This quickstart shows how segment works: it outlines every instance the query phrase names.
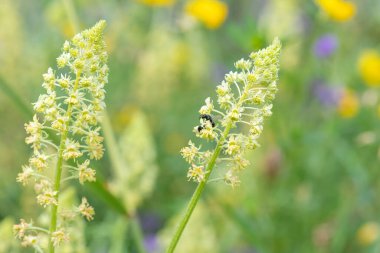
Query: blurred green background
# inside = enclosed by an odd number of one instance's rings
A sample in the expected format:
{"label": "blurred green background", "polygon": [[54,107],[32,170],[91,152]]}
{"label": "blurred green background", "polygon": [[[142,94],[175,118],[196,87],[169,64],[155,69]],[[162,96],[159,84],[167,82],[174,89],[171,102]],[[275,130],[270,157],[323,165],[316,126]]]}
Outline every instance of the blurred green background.
{"label": "blurred green background", "polygon": [[[278,94],[274,106],[274,114],[266,123],[260,149],[246,155],[252,165],[243,172],[241,187],[233,189],[222,183],[209,183],[176,252],[235,252],[239,253],[304,252],[380,252],[380,99],[380,0],[355,1],[331,0],[306,1],[302,0],[145,0],[138,1],[114,0],[107,1],[93,0],[0,0],[0,218],[0,252],[34,252],[19,246],[12,233],[12,225],[22,217],[43,223],[43,209],[37,206],[32,188],[25,188],[16,183],[15,177],[32,152],[24,142],[25,134],[23,124],[32,119],[31,105],[42,91],[42,75],[49,66],[53,67],[64,41],[74,35],[76,30],[90,27],[100,19],[107,19],[106,40],[108,46],[110,73],[106,101],[111,127],[123,161],[123,166],[116,166],[112,152],[106,147],[106,156],[95,165],[100,183],[83,187],[75,184],[66,187],[67,203],[76,203],[85,195],[94,206],[97,215],[91,223],[79,221],[75,241],[58,252],[142,252],[133,235],[141,229],[146,252],[162,252],[176,224],[176,217],[181,214],[196,185],[186,179],[187,165],[178,152],[193,137],[192,129],[198,122],[198,110],[208,96],[214,97],[214,88],[232,68],[235,61],[267,45],[278,35],[283,44]],[[126,207],[132,218],[121,215]],[[104,190],[114,195],[115,199],[106,194]]]}

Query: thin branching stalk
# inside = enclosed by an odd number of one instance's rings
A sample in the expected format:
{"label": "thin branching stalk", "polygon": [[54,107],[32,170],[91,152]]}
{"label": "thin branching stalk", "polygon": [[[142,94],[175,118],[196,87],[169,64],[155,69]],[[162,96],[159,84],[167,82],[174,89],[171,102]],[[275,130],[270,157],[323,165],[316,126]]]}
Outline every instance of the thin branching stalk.
{"label": "thin branching stalk", "polygon": [[226,127],[226,131],[223,134],[222,138],[219,141],[217,145],[209,163],[206,169],[205,177],[203,181],[199,183],[192,196],[189,202],[184,215],[179,224],[174,234],[170,244],[168,248],[167,253],[172,253],[175,249],[178,242],[197,204],[206,185],[213,169],[215,165],[217,159],[221,151],[222,145],[224,141],[230,130],[232,123],[231,123]]}
{"label": "thin branching stalk", "polygon": [[[232,127],[233,123],[230,119],[221,137],[217,143],[216,147],[212,156],[206,168],[204,180],[199,183],[191,198],[187,207],[184,215],[175,233],[167,251],[169,253],[173,252],[189,220],[194,209],[197,204],[206,185],[213,170],[215,166],[216,161],[222,149],[222,146],[226,139]],[[245,100],[247,92],[244,92],[239,101],[238,104],[240,104]]]}
{"label": "thin branching stalk", "polygon": [[[70,129],[71,116],[72,112],[72,104],[69,104],[67,110],[65,117],[69,119],[66,123],[65,131],[62,133],[58,152],[58,157],[55,172],[54,187],[54,191],[57,192],[56,197],[57,202],[59,202],[59,198],[61,179],[62,175],[63,161],[63,154],[68,134],[68,129]],[[54,253],[55,249],[52,238],[53,233],[57,228],[57,219],[58,205],[52,205],[51,210],[51,214],[49,240],[49,252]],[[77,71],[75,83],[73,88],[74,94],[78,88],[78,84],[81,76],[81,71]]]}
{"label": "thin branching stalk", "polygon": [[[93,219],[95,212],[88,202],[86,198],[82,198],[81,204],[73,209],[70,217],[57,213],[61,205],[59,197],[62,190],[61,183],[70,179],[77,178],[81,184],[88,182],[96,181],[96,171],[90,167],[90,161],[94,159],[99,160],[103,155],[103,137],[100,136],[98,122],[99,117],[105,106],[104,102],[105,92],[104,87],[108,79],[108,67],[106,63],[108,58],[103,39],[103,31],[105,27],[105,20],[98,22],[95,26],[78,34],[70,41],[65,42],[62,49],[62,53],[57,59],[57,66],[59,70],[55,72],[51,67],[43,76],[43,87],[47,92],[40,95],[34,106],[35,114],[32,121],[24,125],[28,135],[25,141],[33,147],[33,153],[28,165],[23,166],[23,171],[17,176],[17,181],[25,185],[33,182],[37,197],[37,203],[45,208],[50,207],[50,222],[47,246],[43,242],[44,234],[38,233],[45,230],[21,219],[20,224],[14,225],[14,230],[17,237],[22,240],[22,246],[30,246],[37,250],[47,248],[49,253],[54,253],[56,248],[61,244],[69,241],[69,223],[63,221],[72,219],[80,215],[89,221]],[[54,160],[56,164],[53,179],[47,171]],[[62,178],[64,168],[69,169],[67,178]],[[58,147],[54,144],[55,136],[60,136]],[[69,163],[70,168],[64,164]]]}
{"label": "thin branching stalk", "polygon": [[[225,80],[218,86],[216,91],[218,99],[219,109],[215,109],[211,98],[207,98],[203,107],[199,110],[200,116],[200,125],[194,127],[194,131],[197,137],[211,141],[216,142],[214,150],[201,151],[193,142],[189,141],[189,145],[181,150],[181,154],[190,165],[188,179],[199,183],[192,196],[168,247],[167,253],[173,253],[188,222],[214,169],[218,166],[217,161],[227,163],[220,169],[228,168],[223,178],[225,183],[233,187],[239,186],[240,181],[237,175],[250,164],[243,156],[245,149],[256,149],[259,145],[257,140],[263,130],[263,118],[271,115],[272,101],[277,90],[276,83],[278,73],[279,55],[281,46],[279,40],[275,39],[271,46],[256,53],[252,53],[249,60],[242,59],[236,62],[235,66],[238,71],[229,73],[225,76]],[[231,132],[241,124],[249,125],[249,133]],[[218,123],[211,113],[215,112],[224,117]]]}
{"label": "thin branching stalk", "polygon": [[[115,137],[107,111],[103,109],[101,124],[103,132],[105,139],[105,144],[107,148],[111,163],[117,170],[122,171],[127,169],[125,162],[117,145]],[[133,217],[128,207],[121,203],[120,203],[125,211],[122,216],[128,219],[132,219],[130,223],[133,238],[137,247],[137,251],[140,253],[145,253],[146,251],[143,242],[144,237],[143,236],[140,224],[137,217]],[[66,10],[69,19],[74,31],[78,32],[80,26],[79,23],[79,18],[76,11],[74,4],[72,0],[62,0]]]}

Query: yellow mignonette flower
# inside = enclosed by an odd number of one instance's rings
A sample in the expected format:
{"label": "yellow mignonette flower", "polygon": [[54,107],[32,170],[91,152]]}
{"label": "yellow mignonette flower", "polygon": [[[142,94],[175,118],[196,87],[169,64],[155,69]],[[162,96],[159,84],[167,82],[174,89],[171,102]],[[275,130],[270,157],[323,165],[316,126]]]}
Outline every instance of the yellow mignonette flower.
{"label": "yellow mignonette flower", "polygon": [[345,1],[343,0],[316,0],[317,5],[332,19],[336,21],[343,22],[350,20],[356,13],[356,6],[354,3]]}
{"label": "yellow mignonette flower", "polygon": [[147,5],[154,6],[170,6],[174,4],[175,2],[175,0],[137,0],[140,2]]}
{"label": "yellow mignonette flower", "polygon": [[380,54],[377,52],[373,50],[369,50],[363,53],[362,53],[359,59],[358,64],[358,68],[361,76],[364,81],[370,86],[380,86]]}
{"label": "yellow mignonette flower", "polygon": [[193,17],[203,23],[207,28],[211,29],[215,29],[221,26],[224,22],[227,16],[228,12],[228,8],[226,4],[220,1],[216,0],[194,0],[187,3],[185,8],[185,12],[189,15]]}
{"label": "yellow mignonette flower", "polygon": [[356,236],[358,243],[364,246],[370,245],[376,241],[378,239],[379,235],[379,227],[377,223],[373,222],[367,222],[361,226],[357,232]]}
{"label": "yellow mignonette flower", "polygon": [[352,91],[347,89],[343,93],[339,101],[338,106],[338,112],[342,118],[351,118],[355,116],[358,112],[359,106],[359,102],[356,94]]}

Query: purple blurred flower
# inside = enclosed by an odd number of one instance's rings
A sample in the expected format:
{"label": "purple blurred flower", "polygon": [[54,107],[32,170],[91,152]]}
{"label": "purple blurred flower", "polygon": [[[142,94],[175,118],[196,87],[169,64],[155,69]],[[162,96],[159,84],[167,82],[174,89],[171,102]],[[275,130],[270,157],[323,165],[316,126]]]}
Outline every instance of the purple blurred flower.
{"label": "purple blurred flower", "polygon": [[318,100],[322,105],[329,106],[334,106],[338,103],[342,93],[342,89],[338,87],[334,87],[326,85],[326,84],[321,81],[315,81],[312,86],[312,90],[313,94]]}
{"label": "purple blurred flower", "polygon": [[316,56],[320,58],[324,58],[329,56],[333,53],[334,53],[338,45],[338,40],[336,36],[332,34],[327,34],[318,38],[314,45],[314,52]]}
{"label": "purple blurred flower", "polygon": [[158,244],[157,237],[153,234],[146,234],[144,238],[144,243],[145,249],[146,249],[148,253],[153,253],[158,252],[159,246],[158,248]]}
{"label": "purple blurred flower", "polygon": [[154,233],[158,231],[161,227],[162,226],[162,222],[160,218],[157,214],[153,213],[144,213],[139,215],[141,216],[139,217],[142,228],[142,229],[144,232],[145,233]]}

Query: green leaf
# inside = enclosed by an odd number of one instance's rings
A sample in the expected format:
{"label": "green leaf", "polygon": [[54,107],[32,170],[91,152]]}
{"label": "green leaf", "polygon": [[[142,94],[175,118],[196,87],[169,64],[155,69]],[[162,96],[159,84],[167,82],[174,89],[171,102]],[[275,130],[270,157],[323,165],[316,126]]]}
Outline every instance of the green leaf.
{"label": "green leaf", "polygon": [[95,194],[98,198],[102,200],[111,208],[115,211],[124,216],[128,216],[127,210],[126,209],[120,199],[118,198],[109,191],[105,186],[104,182],[98,177],[96,182],[86,183],[85,186]]}

